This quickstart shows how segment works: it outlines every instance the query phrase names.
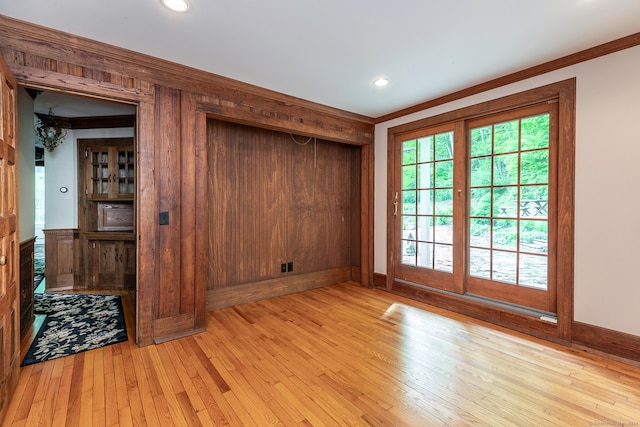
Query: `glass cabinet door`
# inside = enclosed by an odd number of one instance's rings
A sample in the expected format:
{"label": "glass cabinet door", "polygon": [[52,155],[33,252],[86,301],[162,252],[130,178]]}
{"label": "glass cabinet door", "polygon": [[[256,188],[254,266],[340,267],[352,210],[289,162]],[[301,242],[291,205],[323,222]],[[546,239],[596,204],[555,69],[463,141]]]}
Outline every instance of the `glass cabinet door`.
{"label": "glass cabinet door", "polygon": [[109,146],[107,147],[92,147],[87,150],[87,171],[89,175],[87,186],[87,195],[89,199],[97,200],[104,199],[132,199],[135,191],[134,178],[135,180],[134,159],[134,154],[133,147],[129,146]]}
{"label": "glass cabinet door", "polygon": [[112,177],[109,168],[109,154],[108,149],[104,149],[96,148],[91,151],[90,158],[91,165],[89,169],[91,174],[90,181],[90,194],[97,197],[103,196],[108,198],[109,187]]}
{"label": "glass cabinet door", "polygon": [[117,150],[117,194],[120,196],[125,195],[132,196],[134,193],[134,154],[132,148],[125,148]]}

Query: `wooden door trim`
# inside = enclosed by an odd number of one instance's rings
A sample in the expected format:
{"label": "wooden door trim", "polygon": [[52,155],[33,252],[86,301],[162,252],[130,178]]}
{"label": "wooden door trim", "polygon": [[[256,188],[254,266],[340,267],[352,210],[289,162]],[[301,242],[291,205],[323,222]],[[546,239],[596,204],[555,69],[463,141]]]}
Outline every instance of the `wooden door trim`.
{"label": "wooden door trim", "polygon": [[374,147],[370,144],[361,146],[361,201],[360,205],[361,209],[360,215],[361,227],[361,231],[360,235],[361,239],[361,274],[360,281],[362,286],[369,287],[373,287],[374,261],[374,211],[373,207],[374,199]]}
{"label": "wooden door trim", "polygon": [[141,101],[138,105],[137,113],[135,165],[137,170],[136,193],[134,197],[136,201],[136,274],[136,341],[139,346],[145,346],[153,343],[153,306],[157,275],[155,266],[156,252],[158,245],[158,194],[156,190],[155,145],[154,141],[155,113],[155,102]]}

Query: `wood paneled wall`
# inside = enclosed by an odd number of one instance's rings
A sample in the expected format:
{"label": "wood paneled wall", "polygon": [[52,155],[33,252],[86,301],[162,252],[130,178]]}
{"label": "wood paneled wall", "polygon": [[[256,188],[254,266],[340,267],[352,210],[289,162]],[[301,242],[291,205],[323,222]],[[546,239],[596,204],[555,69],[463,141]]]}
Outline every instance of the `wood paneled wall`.
{"label": "wood paneled wall", "polygon": [[34,246],[36,237],[31,238],[20,242],[20,274],[19,278],[20,282],[20,337],[22,338],[35,319],[33,303],[34,299]]}
{"label": "wood paneled wall", "polygon": [[[360,265],[360,147],[304,137],[217,120],[208,120],[208,147],[209,253],[209,272],[208,289],[213,290],[244,285],[242,293],[250,300],[253,296],[250,285],[263,286],[265,281],[322,272],[332,275],[335,270]],[[281,264],[293,263],[293,271],[281,273]],[[225,305],[224,301],[216,301],[216,306]]]}
{"label": "wood paneled wall", "polygon": [[[373,119],[275,92],[159,59],[10,18],[0,15],[0,51],[20,84],[30,88],[56,91],[129,103],[137,106],[136,138],[137,152],[137,242],[136,331],[138,345],[145,345],[204,328],[207,237],[208,233],[206,181],[198,179],[206,174],[207,117],[288,133],[317,137],[321,139],[360,146],[363,176],[361,200],[372,200],[372,169]],[[366,285],[372,275],[372,205],[361,202],[362,282]],[[333,247],[330,265],[343,264],[335,260],[346,255],[348,266],[357,252]],[[294,269],[310,267],[316,256],[301,249],[301,262],[294,260]],[[312,232],[299,228],[290,232],[299,239],[318,238],[319,228]],[[297,189],[313,201],[315,188],[305,182]],[[159,226],[158,216],[161,211],[169,211],[171,224]],[[337,230],[330,230],[324,245],[332,245]],[[341,269],[332,269],[334,279],[351,274]],[[356,235],[348,233],[345,238],[349,248]],[[350,211],[344,219],[347,223],[356,212]],[[306,216],[306,206],[299,206],[297,210]],[[357,149],[347,148],[352,156],[358,156]],[[330,205],[325,209],[340,209],[340,205]],[[305,223],[313,222],[314,217],[304,218]],[[323,278],[314,278],[314,283],[322,283]],[[347,177],[354,170],[346,169]]]}

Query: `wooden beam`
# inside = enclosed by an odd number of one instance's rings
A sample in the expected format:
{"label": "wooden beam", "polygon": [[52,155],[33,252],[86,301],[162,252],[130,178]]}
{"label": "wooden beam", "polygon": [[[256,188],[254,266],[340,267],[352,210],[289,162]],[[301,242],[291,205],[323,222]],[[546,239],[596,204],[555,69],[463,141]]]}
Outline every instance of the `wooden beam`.
{"label": "wooden beam", "polygon": [[315,136],[335,141],[361,145],[373,142],[373,118],[353,113],[316,103],[146,55],[36,25],[0,15],[0,51],[18,77],[19,83],[35,88],[54,88],[62,90],[75,90],[79,93],[92,92],[87,86],[87,78],[115,99],[131,99],[131,91],[139,98],[151,94],[151,87],[142,83],[167,84],[174,88],[202,95],[199,108],[212,116],[245,124],[257,125],[277,130],[295,132],[301,135]]}

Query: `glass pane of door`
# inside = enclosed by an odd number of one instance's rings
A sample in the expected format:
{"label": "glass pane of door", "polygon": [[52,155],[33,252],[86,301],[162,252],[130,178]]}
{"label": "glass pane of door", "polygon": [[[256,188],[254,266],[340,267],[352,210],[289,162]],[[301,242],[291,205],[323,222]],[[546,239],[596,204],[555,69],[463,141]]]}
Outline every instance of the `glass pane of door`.
{"label": "glass pane of door", "polygon": [[469,194],[468,225],[469,247],[468,270],[469,276],[503,283],[508,285],[548,290],[548,271],[549,221],[548,214],[549,200],[550,114],[541,114],[535,116],[522,118],[471,128],[469,135]]}
{"label": "glass pane of door", "polygon": [[453,265],[453,172],[454,140],[453,130],[404,141],[401,145],[402,170],[400,206],[399,213],[401,217],[401,238],[400,245],[401,255],[400,260],[401,264],[452,273]]}

